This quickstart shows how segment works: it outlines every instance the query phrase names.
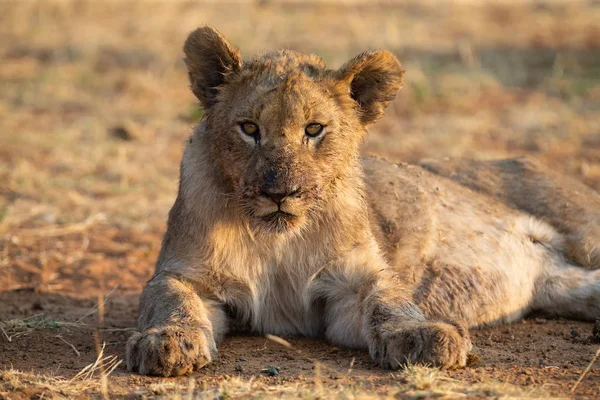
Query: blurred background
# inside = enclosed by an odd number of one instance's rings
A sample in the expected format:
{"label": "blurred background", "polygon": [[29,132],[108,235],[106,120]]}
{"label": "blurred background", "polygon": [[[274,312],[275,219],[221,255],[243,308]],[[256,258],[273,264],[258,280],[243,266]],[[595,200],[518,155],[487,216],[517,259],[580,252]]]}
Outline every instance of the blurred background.
{"label": "blurred background", "polygon": [[0,1],[0,291],[25,286],[78,294],[104,293],[120,281],[120,290],[138,292],[152,270],[169,210],[176,194],[179,163],[185,141],[203,114],[189,89],[181,49],[187,34],[199,25],[212,24],[248,57],[256,52],[285,48],[319,54],[330,67],[337,67],[356,54],[369,48],[386,48],[397,54],[407,71],[404,87],[382,121],[372,127],[364,153],[375,153],[396,161],[417,162],[425,158],[464,157],[488,159],[530,154],[600,191],[600,1],[272,1],[212,2],[190,1]]}

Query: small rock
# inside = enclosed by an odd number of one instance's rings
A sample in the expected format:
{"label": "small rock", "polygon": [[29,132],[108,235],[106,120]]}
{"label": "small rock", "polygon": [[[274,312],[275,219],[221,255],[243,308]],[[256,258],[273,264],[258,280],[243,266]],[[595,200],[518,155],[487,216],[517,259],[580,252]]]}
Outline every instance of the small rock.
{"label": "small rock", "polygon": [[245,357],[241,356],[240,358],[239,356],[239,361],[247,361],[247,359]]}
{"label": "small rock", "polygon": [[279,368],[275,366],[269,366],[267,367],[262,369],[262,372],[266,374],[268,376],[275,376],[279,375]]}
{"label": "small rock", "polygon": [[580,338],[581,336],[579,332],[575,329],[572,329],[570,332],[570,334],[571,338],[575,339],[576,338]]}
{"label": "small rock", "polygon": [[536,318],[535,321],[536,324],[546,324],[547,322],[547,320],[543,318]]}
{"label": "small rock", "polygon": [[544,359],[540,359],[539,362],[539,366],[542,367],[546,366],[547,364],[545,360]]}
{"label": "small rock", "polygon": [[40,300],[36,300],[32,305],[32,310],[37,311],[45,310],[44,309],[44,307]]}
{"label": "small rock", "polygon": [[235,371],[238,372],[244,372],[244,369],[242,365],[238,364],[235,367]]}

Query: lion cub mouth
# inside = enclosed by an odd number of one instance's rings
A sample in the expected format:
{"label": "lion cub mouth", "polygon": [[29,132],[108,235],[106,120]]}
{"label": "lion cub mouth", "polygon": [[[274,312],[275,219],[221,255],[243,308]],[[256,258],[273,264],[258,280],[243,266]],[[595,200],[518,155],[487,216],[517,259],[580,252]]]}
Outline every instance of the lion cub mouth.
{"label": "lion cub mouth", "polygon": [[260,198],[259,208],[255,215],[260,218],[264,220],[268,220],[282,218],[296,218],[299,216],[291,211],[294,207],[292,200],[288,200],[279,204],[263,198]]}
{"label": "lion cub mouth", "polygon": [[280,219],[284,219],[288,220],[297,218],[297,215],[293,214],[280,210],[279,210],[263,216],[261,218],[267,222],[276,220]]}
{"label": "lion cub mouth", "polygon": [[273,216],[289,218],[290,217],[296,218],[296,214],[292,214],[284,211],[282,210],[278,210],[268,215],[273,215]]}
{"label": "lion cub mouth", "polygon": [[288,232],[295,227],[296,227],[300,220],[299,216],[280,210],[274,212],[261,216],[260,219],[264,225],[263,224],[263,228],[273,233],[283,233]]}

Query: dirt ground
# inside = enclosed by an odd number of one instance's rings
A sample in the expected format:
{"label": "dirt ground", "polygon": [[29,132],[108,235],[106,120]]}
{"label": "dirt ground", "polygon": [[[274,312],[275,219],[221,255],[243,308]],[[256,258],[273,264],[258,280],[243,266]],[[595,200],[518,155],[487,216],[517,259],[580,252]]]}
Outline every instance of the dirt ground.
{"label": "dirt ground", "polygon": [[[22,371],[71,377],[97,358],[96,335],[106,344],[105,352],[123,359],[126,341],[136,313],[137,295],[113,292],[105,303],[103,329],[99,332],[92,327],[97,324],[97,315],[90,315],[77,324],[97,303],[96,298],[82,298],[53,293],[38,293],[33,287],[0,293],[0,313],[4,318],[17,319],[33,315],[59,316],[61,321],[46,321],[35,328],[35,318],[31,320],[31,330],[16,329],[11,332],[23,335],[0,341],[0,365]],[[488,394],[502,396],[504,387],[496,387],[501,381],[521,387],[517,395],[537,397],[538,394],[567,395],[590,361],[599,344],[591,339],[592,323],[534,318],[509,326],[472,332],[476,354],[480,357],[467,369],[440,372],[438,379],[456,379],[463,385],[475,385],[481,382],[494,382],[489,391],[474,391],[470,397],[481,398]],[[359,387],[370,393],[384,394],[406,383],[401,374],[382,370],[375,365],[364,351],[340,349],[317,339],[286,338],[294,348],[290,349],[263,337],[249,336],[232,336],[220,346],[219,359],[191,377],[207,396],[232,378],[253,379],[259,387],[305,385],[313,388],[316,380],[325,387]],[[122,364],[110,375],[109,388],[110,397],[132,397],[173,394],[177,389],[187,393],[188,377],[163,379],[131,375]],[[600,369],[595,366],[577,388],[577,397],[599,398],[600,394]],[[40,396],[47,388],[36,385],[16,385],[15,389],[3,393],[8,398],[26,398]],[[279,375],[270,378],[264,370],[270,367],[278,367]],[[428,395],[440,395],[426,384],[422,389]],[[406,391],[401,398],[419,397],[418,393]],[[248,391],[240,391],[245,396],[252,396]],[[316,372],[315,361],[322,364]],[[4,382],[3,391],[11,388]],[[73,322],[68,326],[59,326],[66,322]]]}
{"label": "dirt ground", "polygon": [[[592,335],[593,324],[533,317],[514,325],[471,332],[477,352],[468,368],[448,372],[414,366],[398,372],[377,369],[365,352],[336,348],[316,339],[288,338],[290,348],[263,337],[233,336],[221,346],[218,360],[190,378],[160,379],[128,374],[123,366],[124,345],[135,323],[139,293],[152,272],[164,232],[166,217],[175,195],[183,143],[202,114],[188,88],[180,48],[189,30],[208,22],[219,29],[246,54],[282,47],[317,53],[334,68],[366,48],[388,48],[397,54],[407,71],[406,85],[365,142],[365,151],[408,163],[436,157],[496,158],[532,154],[552,167],[600,191],[600,4],[596,1],[509,1],[469,2],[426,1],[386,2],[337,1],[327,2],[268,1],[232,3],[166,2],[65,2],[0,2],[0,398],[237,398],[418,398],[553,397],[600,398],[600,360],[577,383],[600,347]],[[279,369],[277,376],[267,376],[271,366]],[[102,362],[95,363],[104,342]]]}

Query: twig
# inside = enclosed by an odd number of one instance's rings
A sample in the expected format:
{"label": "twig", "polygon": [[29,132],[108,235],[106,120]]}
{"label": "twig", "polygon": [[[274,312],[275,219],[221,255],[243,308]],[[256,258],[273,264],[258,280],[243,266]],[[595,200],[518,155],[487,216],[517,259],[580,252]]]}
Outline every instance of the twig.
{"label": "twig", "polygon": [[[105,343],[103,343],[100,348],[98,355],[94,363],[88,365],[78,372],[74,377],[69,380],[69,382],[81,381],[85,381],[89,380],[93,378],[95,372],[100,372],[101,376],[103,375],[108,376],[120,365],[122,361],[115,356],[108,356],[104,357],[104,353]],[[100,365],[104,365],[104,370],[102,373],[100,370]]]}
{"label": "twig", "polygon": [[582,381],[586,375],[591,369],[593,365],[597,359],[600,355],[600,348],[598,348],[598,349],[591,361],[587,367],[577,381],[571,390],[571,393],[575,393],[574,392],[578,386]]}
{"label": "twig", "polygon": [[2,325],[0,325],[0,329],[5,336],[7,338],[8,342],[12,342],[12,336],[9,336],[3,328]]}
{"label": "twig", "polygon": [[82,323],[82,319],[83,320],[89,316],[92,315],[97,312],[99,307],[103,307],[107,301],[109,297],[119,286],[117,283],[105,297],[103,301],[98,303],[88,311],[85,315],[78,319],[75,323]]}
{"label": "twig", "polygon": [[350,375],[351,371],[352,373],[353,368],[356,358],[357,357],[353,357],[350,363],[349,369],[348,370],[346,374],[346,375]]}
{"label": "twig", "polygon": [[70,346],[78,357],[80,357],[80,353],[75,347],[75,346],[67,341],[59,334],[54,337],[58,338],[65,343]]}
{"label": "twig", "polygon": [[[43,329],[46,327],[42,324],[32,325],[37,322],[37,318],[44,315],[36,315],[38,316],[29,317],[22,319],[0,321],[0,330],[9,342],[11,342],[16,338],[29,334],[37,329]],[[97,330],[103,332],[128,332],[135,331],[136,327],[116,328],[105,328],[95,324],[89,324],[82,322],[73,322],[53,321],[54,327],[53,325],[52,329],[72,328],[70,329],[88,329]]]}
{"label": "twig", "polygon": [[45,237],[43,238],[61,236],[73,233],[81,232],[86,230],[96,222],[106,219],[103,213],[99,213],[89,217],[82,222],[71,224],[72,225],[50,227],[34,229],[21,229],[15,232],[13,236],[24,236]]}
{"label": "twig", "polygon": [[[100,374],[100,391],[103,399],[108,400],[108,387],[107,378],[105,374],[104,367],[104,360],[102,359],[102,355],[104,350],[105,344],[103,341],[101,346],[100,344],[101,340],[101,331],[97,328],[94,332],[94,338],[98,355],[99,364],[98,366]],[[101,295],[98,295],[97,309],[98,311],[98,324],[101,329],[104,323],[104,304],[109,295],[113,292],[111,291],[106,297],[103,302]]]}

